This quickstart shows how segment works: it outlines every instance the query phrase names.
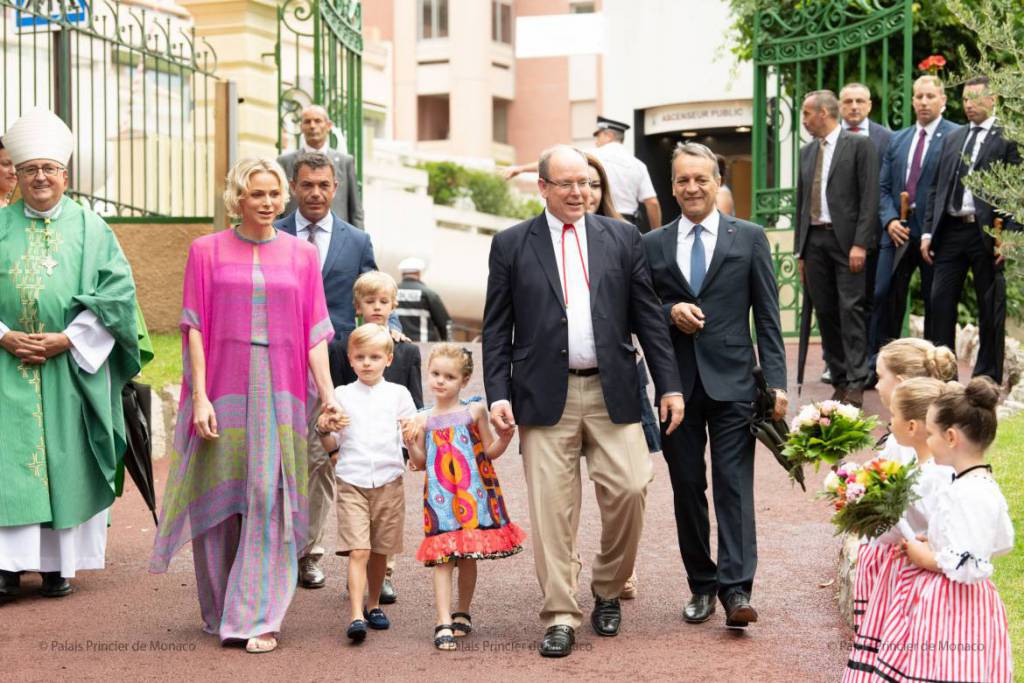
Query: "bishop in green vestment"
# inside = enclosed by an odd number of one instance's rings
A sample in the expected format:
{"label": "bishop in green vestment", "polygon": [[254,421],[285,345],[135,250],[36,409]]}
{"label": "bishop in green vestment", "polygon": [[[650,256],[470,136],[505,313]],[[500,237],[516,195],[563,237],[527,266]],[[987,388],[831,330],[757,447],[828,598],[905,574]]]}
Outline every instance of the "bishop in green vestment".
{"label": "bishop in green vestment", "polygon": [[114,501],[116,469],[126,446],[120,390],[139,370],[135,287],[128,263],[111,229],[101,217],[64,196],[73,137],[64,123],[49,111],[35,110],[24,115],[2,137],[14,161],[23,198],[0,211],[0,483],[0,598],[18,594],[21,571],[43,572],[43,594],[55,597],[71,592],[67,579],[77,569],[102,568],[106,536],[106,511]]}

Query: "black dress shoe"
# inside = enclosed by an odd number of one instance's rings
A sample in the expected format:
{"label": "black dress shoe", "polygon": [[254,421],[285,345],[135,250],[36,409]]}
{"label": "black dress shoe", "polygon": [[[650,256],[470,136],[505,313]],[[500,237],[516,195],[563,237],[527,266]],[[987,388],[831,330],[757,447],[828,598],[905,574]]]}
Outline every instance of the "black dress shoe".
{"label": "black dress shoe", "polygon": [[601,636],[612,637],[618,634],[621,621],[621,611],[619,599],[604,599],[594,594],[595,603],[591,615],[591,624],[596,633]]}
{"label": "black dress shoe", "polygon": [[567,625],[554,625],[546,629],[542,642],[539,649],[540,655],[544,657],[564,657],[570,654],[575,641],[574,629]]}
{"label": "black dress shoe", "polygon": [[846,390],[841,387],[835,387],[831,396],[831,400],[841,402],[845,402],[846,396]]}
{"label": "black dress shoe", "polygon": [[695,624],[702,623],[708,620],[715,611],[715,596],[712,594],[706,594],[694,593],[685,607],[683,611],[683,617],[685,622]]}
{"label": "black dress shoe", "polygon": [[758,619],[757,611],[751,606],[749,596],[741,592],[737,591],[732,593],[723,600],[726,611],[726,625],[728,628],[743,629],[750,623],[756,622]]}
{"label": "black dress shoe", "polygon": [[12,599],[20,595],[20,573],[10,571],[0,570],[0,600]]}
{"label": "black dress shoe", "polygon": [[68,581],[61,576],[59,572],[46,572],[41,574],[43,581],[40,589],[40,593],[43,597],[56,598],[68,596],[72,591],[72,587]]}

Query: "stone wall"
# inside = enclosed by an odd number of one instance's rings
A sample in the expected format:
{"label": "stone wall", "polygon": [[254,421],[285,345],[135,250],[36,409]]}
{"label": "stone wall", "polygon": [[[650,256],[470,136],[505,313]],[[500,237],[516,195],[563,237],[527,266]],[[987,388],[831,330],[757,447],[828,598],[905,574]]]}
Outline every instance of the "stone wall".
{"label": "stone wall", "polygon": [[190,243],[196,238],[214,231],[212,223],[155,223],[131,222],[111,225],[132,267],[138,293],[138,298],[150,332],[168,332],[176,330],[180,317],[184,269]]}

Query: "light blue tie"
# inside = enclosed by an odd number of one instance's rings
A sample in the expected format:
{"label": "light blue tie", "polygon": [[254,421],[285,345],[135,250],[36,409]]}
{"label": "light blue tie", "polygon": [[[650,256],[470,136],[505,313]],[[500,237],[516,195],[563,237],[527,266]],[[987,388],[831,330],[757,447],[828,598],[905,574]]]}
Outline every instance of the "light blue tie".
{"label": "light blue tie", "polygon": [[690,259],[690,283],[694,293],[699,293],[705,275],[706,269],[705,250],[700,236],[703,229],[700,224],[694,226],[693,232],[694,236]]}

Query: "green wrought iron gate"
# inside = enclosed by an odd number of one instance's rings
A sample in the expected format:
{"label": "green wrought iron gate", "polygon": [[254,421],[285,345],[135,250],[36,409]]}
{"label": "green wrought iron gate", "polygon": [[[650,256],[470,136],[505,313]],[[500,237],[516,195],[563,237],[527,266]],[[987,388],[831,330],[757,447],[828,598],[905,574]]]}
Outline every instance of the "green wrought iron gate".
{"label": "green wrought iron gate", "polygon": [[325,108],[334,126],[332,148],[345,150],[355,158],[357,175],[361,180],[363,167],[362,80],[362,52],[363,48],[361,6],[360,0],[286,0],[278,7],[278,33],[275,57],[278,70],[278,114],[279,118],[278,149],[293,148],[301,144],[301,112],[307,105],[316,104]]}
{"label": "green wrought iron gate", "polygon": [[868,85],[873,95],[872,121],[896,129],[910,124],[912,13],[912,0],[803,0],[796,9],[760,11],[755,18],[753,59],[755,71],[754,124],[752,133],[753,167],[753,221],[768,228],[775,246],[775,263],[780,289],[783,330],[788,335],[797,335],[801,296],[799,278],[792,248],[792,230],[795,218],[799,149],[808,138],[800,123],[800,107],[805,93],[826,87],[836,92],[846,83],[854,81]]}

